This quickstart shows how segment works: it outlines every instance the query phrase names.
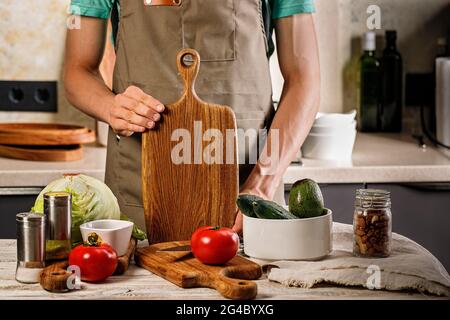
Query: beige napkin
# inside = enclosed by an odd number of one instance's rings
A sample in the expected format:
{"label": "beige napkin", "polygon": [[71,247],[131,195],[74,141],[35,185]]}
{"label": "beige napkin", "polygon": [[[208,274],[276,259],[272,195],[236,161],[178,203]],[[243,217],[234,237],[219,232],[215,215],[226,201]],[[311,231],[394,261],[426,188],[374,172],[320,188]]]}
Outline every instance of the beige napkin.
{"label": "beige napkin", "polygon": [[259,264],[277,266],[268,270],[268,279],[289,286],[309,288],[321,283],[325,283],[346,286],[361,286],[371,289],[402,290],[413,290],[421,292],[427,292],[432,294],[450,296],[450,276],[440,262],[427,250],[413,241],[403,236],[393,233],[392,252],[388,258],[359,258],[352,255],[353,242],[352,225],[333,223],[333,251],[326,259],[319,261],[280,261],[270,262],[258,260]]}

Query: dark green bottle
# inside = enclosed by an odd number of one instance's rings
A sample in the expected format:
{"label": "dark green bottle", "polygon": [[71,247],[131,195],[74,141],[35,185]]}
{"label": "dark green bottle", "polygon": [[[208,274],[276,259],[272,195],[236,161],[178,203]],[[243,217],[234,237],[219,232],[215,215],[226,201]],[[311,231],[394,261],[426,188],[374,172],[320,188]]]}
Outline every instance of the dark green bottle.
{"label": "dark green bottle", "polygon": [[363,132],[374,132],[379,130],[380,126],[379,108],[380,98],[380,61],[375,57],[376,43],[376,36],[374,32],[368,32],[364,34],[363,43],[363,54],[360,61],[360,104],[359,129]]}
{"label": "dark green bottle", "polygon": [[397,35],[396,31],[386,31],[385,40],[386,38],[386,45],[381,60],[381,75],[382,73],[381,84],[382,88],[380,118],[381,116],[381,131],[386,132],[400,132],[402,129],[402,87],[403,79],[402,58],[396,47],[396,43]]}

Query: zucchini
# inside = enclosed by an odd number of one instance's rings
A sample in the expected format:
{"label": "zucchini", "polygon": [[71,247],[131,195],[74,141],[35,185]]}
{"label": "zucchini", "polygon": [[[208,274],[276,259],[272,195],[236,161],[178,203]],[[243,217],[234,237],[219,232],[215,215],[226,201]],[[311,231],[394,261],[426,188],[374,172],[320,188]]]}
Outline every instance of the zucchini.
{"label": "zucchini", "polygon": [[254,195],[246,194],[242,194],[237,197],[237,198],[236,202],[238,207],[243,214],[250,217],[256,217],[256,215],[254,211],[254,203],[263,200],[262,198]]}
{"label": "zucchini", "polygon": [[263,219],[297,219],[297,217],[276,203],[272,201],[265,200],[261,200],[253,203],[253,207],[256,217]]}

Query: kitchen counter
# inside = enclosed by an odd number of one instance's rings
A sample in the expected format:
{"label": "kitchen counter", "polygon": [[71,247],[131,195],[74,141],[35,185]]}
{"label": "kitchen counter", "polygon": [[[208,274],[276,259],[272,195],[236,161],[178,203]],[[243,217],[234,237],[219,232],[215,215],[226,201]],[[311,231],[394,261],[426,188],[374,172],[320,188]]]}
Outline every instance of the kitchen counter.
{"label": "kitchen counter", "polygon": [[397,134],[370,134],[358,133],[351,162],[337,162],[308,159],[302,159],[302,165],[293,163],[288,169],[284,177],[285,184],[292,184],[296,181],[306,177],[321,183],[397,183],[407,182],[411,183],[428,182],[450,182],[450,156],[435,148],[429,147],[425,149],[420,148],[417,141],[410,136]]}
{"label": "kitchen counter", "polygon": [[[173,300],[223,299],[215,290],[203,288],[182,289],[142,268],[132,265],[124,275],[111,277],[101,284],[95,284],[83,283],[81,290],[60,294],[51,293],[42,289],[39,284],[27,285],[15,281],[16,256],[16,240],[0,240],[0,299],[18,300],[23,299],[137,299]],[[257,299],[278,299],[282,300],[291,299],[446,299],[417,293],[378,291],[363,289],[353,288],[321,287],[312,289],[288,288],[266,279],[257,280],[258,288],[258,294]]]}
{"label": "kitchen counter", "polygon": [[[284,183],[291,184],[297,180],[307,177],[321,183],[391,183],[414,182],[450,182],[450,155],[446,155],[438,149],[430,147],[424,150],[419,147],[417,141],[406,135],[392,134],[368,134],[358,133],[353,155],[351,162],[337,162],[308,159],[302,159],[303,165],[293,163],[288,169],[284,177]],[[53,180],[60,177],[64,173],[83,173],[103,180],[106,155],[106,148],[97,146],[88,146],[84,148],[85,155],[82,160],[73,162],[38,162],[0,158],[0,188],[17,187],[43,187]]]}
{"label": "kitchen counter", "polygon": [[31,161],[11,159],[0,157],[0,187],[44,187],[50,182],[61,177],[64,173],[82,173],[99,179],[104,180],[106,156],[106,148],[93,145],[84,146],[84,156],[82,160],[70,162],[45,162]]}

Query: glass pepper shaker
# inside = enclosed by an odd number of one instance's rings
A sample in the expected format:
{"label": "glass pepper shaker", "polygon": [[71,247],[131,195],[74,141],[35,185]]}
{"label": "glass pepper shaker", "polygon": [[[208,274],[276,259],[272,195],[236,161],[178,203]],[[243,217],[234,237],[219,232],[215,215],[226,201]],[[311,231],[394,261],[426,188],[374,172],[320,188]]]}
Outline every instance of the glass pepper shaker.
{"label": "glass pepper shaker", "polygon": [[363,257],[386,257],[390,255],[392,238],[392,225],[391,202],[390,192],[384,190],[368,189],[360,189],[356,190],[355,209],[353,223],[354,236],[353,255]]}

